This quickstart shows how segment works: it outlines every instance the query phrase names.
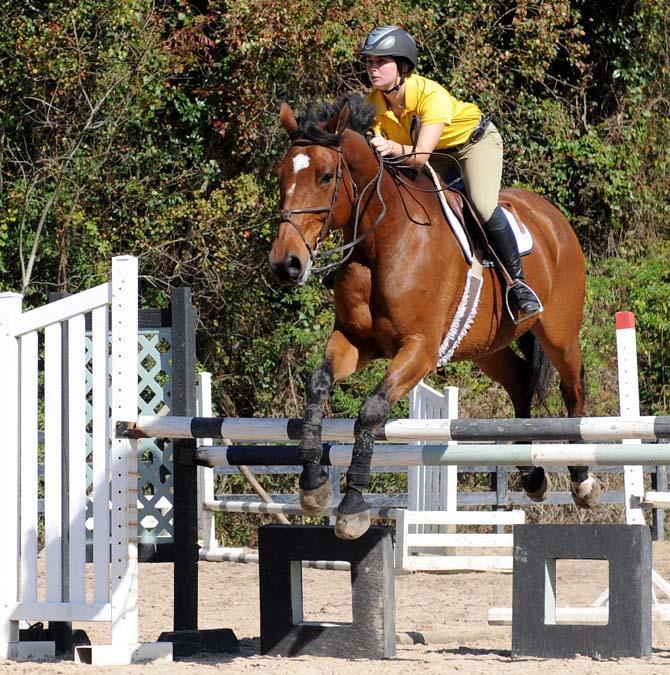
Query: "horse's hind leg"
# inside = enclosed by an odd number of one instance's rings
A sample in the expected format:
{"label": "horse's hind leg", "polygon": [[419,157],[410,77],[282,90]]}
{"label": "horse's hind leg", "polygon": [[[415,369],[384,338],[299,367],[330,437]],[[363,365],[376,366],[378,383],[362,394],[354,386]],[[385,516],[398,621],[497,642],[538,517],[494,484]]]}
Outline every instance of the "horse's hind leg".
{"label": "horse's hind leg", "polygon": [[388,417],[391,407],[424,376],[434,367],[437,350],[437,344],[431,349],[425,347],[422,340],[413,340],[405,345],[392,360],[382,381],[364,401],[355,424],[355,439],[350,467],[347,472],[347,485],[345,494],[338,508],[335,533],[339,537],[345,539],[354,539],[363,535],[370,525],[368,506],[363,497],[363,492],[369,483],[375,436],[382,428]]}
{"label": "horse's hind leg", "polygon": [[[542,319],[533,329],[546,354],[559,373],[561,394],[569,417],[582,417],[585,411],[585,378],[582,355],[577,335],[566,336],[565,331],[569,321],[561,322],[561,326],[552,331]],[[575,504],[581,508],[592,508],[597,505],[600,493],[600,483],[587,466],[568,466],[571,482],[571,491]]]}
{"label": "horse's hind leg", "polygon": [[329,396],[334,381],[344,378],[366,364],[370,359],[350,343],[342,333],[334,331],[327,344],[325,358],[313,371],[307,381],[306,392],[307,403],[299,446],[299,457],[303,467],[299,480],[300,503],[303,509],[311,513],[318,513],[328,506],[332,496],[327,473],[320,465],[322,450],[322,429],[323,407]]}
{"label": "horse's hind leg", "polygon": [[[529,418],[531,414],[531,407],[534,392],[531,387],[531,375],[529,371],[527,361],[517,354],[511,347],[507,347],[485,358],[480,359],[475,362],[485,374],[501,384],[505,389],[513,402],[515,416],[519,418]],[[516,467],[521,475],[522,486],[528,497],[535,502],[544,501],[549,491],[549,482],[543,467],[523,466]]]}

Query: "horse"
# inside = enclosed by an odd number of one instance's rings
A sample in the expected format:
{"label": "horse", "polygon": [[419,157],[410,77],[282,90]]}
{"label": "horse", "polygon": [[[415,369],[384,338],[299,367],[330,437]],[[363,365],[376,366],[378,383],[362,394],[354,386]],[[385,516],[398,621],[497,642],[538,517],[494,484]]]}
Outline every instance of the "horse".
{"label": "horse", "polygon": [[[269,255],[269,264],[279,281],[306,284],[322,251],[321,244],[335,230],[343,231],[342,260],[334,264],[334,326],[326,345],[324,358],[307,379],[305,411],[299,447],[302,469],[299,480],[300,502],[305,511],[318,514],[330,503],[331,493],[326,471],[321,467],[323,408],[334,384],[379,358],[391,360],[382,379],[363,402],[354,426],[355,439],[344,495],[337,509],[335,535],[346,540],[360,537],[370,525],[368,507],[362,495],[369,482],[375,437],[384,426],[392,406],[424,377],[436,368],[440,347],[458,307],[469,266],[439,204],[434,185],[423,172],[409,178],[389,168],[367,143],[375,112],[361,96],[351,96],[335,104],[313,103],[298,119],[287,103],[280,104],[279,121],[292,143],[278,165],[281,218]],[[502,385],[510,397],[516,417],[529,418],[541,368],[551,363],[559,373],[561,394],[569,416],[584,416],[585,378],[579,339],[585,293],[585,259],[576,235],[560,210],[542,196],[520,189],[502,189],[499,200],[512,206],[533,237],[533,251],[522,259],[525,276],[544,306],[544,312],[517,326],[505,307],[505,288],[495,269],[485,268],[477,314],[451,359],[473,361],[484,373]],[[597,503],[600,486],[587,467],[569,467],[573,500],[578,507],[591,508]],[[519,467],[523,488],[533,501],[544,501],[549,486],[542,467]]]}

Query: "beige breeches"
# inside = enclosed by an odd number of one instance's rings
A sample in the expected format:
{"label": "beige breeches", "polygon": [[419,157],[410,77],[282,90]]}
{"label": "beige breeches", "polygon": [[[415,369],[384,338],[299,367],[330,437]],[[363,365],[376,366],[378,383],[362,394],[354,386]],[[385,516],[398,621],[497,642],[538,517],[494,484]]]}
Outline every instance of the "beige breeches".
{"label": "beige breeches", "polygon": [[437,172],[442,175],[450,169],[457,169],[461,175],[468,195],[483,224],[487,222],[497,206],[502,177],[503,145],[502,137],[492,122],[487,128],[485,134],[477,143],[466,143],[460,146],[439,151],[431,157],[430,163]]}

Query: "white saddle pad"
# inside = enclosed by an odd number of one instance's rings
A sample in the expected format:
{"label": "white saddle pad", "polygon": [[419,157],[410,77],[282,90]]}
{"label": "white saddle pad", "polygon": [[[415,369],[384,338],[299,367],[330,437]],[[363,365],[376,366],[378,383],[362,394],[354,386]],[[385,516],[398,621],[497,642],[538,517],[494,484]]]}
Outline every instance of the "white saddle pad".
{"label": "white saddle pad", "polygon": [[[467,262],[471,264],[473,259],[473,252],[466,234],[461,223],[447,202],[444,192],[440,190],[438,193],[443,210],[448,221],[456,237],[460,244]],[[512,212],[501,206],[515,235],[520,255],[524,255],[529,254],[533,247],[533,240],[530,232],[523,223],[518,222],[516,218]],[[434,182],[437,187],[441,187],[437,174],[430,165],[426,163]],[[484,260],[482,264],[489,267],[493,266],[493,262],[489,260]]]}

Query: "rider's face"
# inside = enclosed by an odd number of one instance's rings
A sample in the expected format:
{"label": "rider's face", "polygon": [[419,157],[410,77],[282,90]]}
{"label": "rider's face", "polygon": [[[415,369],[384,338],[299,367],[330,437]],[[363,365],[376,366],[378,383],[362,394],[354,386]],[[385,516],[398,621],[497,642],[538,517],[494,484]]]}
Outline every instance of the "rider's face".
{"label": "rider's face", "polygon": [[368,75],[373,87],[382,90],[387,90],[396,85],[398,77],[398,68],[396,62],[392,57],[384,56],[366,56],[365,61]]}

